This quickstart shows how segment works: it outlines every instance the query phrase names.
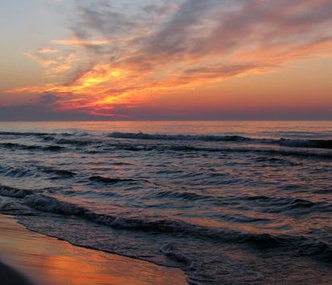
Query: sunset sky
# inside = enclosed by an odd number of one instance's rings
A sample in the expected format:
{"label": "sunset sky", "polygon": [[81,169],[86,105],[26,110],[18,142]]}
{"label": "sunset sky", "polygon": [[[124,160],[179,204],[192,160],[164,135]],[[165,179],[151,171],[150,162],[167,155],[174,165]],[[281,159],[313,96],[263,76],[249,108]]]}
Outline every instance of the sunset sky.
{"label": "sunset sky", "polygon": [[332,0],[326,0],[23,0],[0,0],[0,34],[1,38],[0,91],[0,120],[106,120],[119,119],[123,120],[240,119],[288,119],[301,120],[332,119]]}

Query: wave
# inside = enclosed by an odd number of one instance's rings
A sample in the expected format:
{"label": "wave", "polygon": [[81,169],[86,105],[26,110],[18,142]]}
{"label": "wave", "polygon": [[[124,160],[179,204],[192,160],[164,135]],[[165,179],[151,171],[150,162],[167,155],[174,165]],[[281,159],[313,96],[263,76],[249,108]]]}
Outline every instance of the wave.
{"label": "wave", "polygon": [[41,193],[33,194],[28,192],[21,195],[25,204],[34,209],[40,211],[68,216],[74,216],[116,229],[123,229],[135,231],[175,235],[186,236],[199,239],[209,239],[215,242],[232,243],[245,243],[263,249],[281,247],[298,247],[298,254],[314,256],[319,253],[325,258],[330,258],[332,262],[332,251],[329,245],[321,242],[317,246],[317,243],[303,236],[261,234],[246,232],[240,232],[235,230],[214,228],[195,225],[187,222],[162,218],[135,218],[112,215],[100,214],[94,212],[81,206],[59,200],[55,198]]}
{"label": "wave", "polygon": [[208,195],[203,195],[192,192],[185,192],[171,191],[167,191],[163,190],[165,191],[160,191],[156,193],[155,194],[156,197],[161,198],[174,198],[192,201],[201,200],[210,200],[219,199],[215,197]]}
{"label": "wave", "polygon": [[323,201],[319,201],[315,202],[305,199],[281,197],[255,196],[228,196],[222,197],[214,198],[214,203],[219,206],[223,206],[236,205],[239,207],[243,206],[245,211],[248,208],[254,208],[258,211],[265,213],[280,213],[288,215],[306,215],[309,211],[310,213],[314,212],[327,213],[332,212],[332,206],[330,203]]}
{"label": "wave", "polygon": [[70,145],[85,146],[95,143],[95,141],[91,140],[74,139],[57,139],[55,142],[58,144],[66,144]]}
{"label": "wave", "polygon": [[[139,132],[137,133],[117,132],[113,132],[105,135],[109,138],[124,139],[146,140],[163,141],[194,141],[217,142],[251,143],[254,144],[270,144],[289,147],[300,148],[309,148],[332,149],[332,139],[296,139],[282,138],[278,139],[272,138],[256,138],[237,135],[197,135],[175,134],[151,134]],[[34,136],[39,137],[45,141],[53,141],[59,145],[69,145],[86,146],[94,144],[102,144],[104,141],[94,137],[87,133],[61,133],[57,134],[53,133],[23,132],[0,132],[0,136]],[[4,143],[3,146],[12,147],[17,144],[8,143]],[[36,147],[34,146],[24,146],[27,147]],[[91,136],[88,140],[87,136]],[[57,137],[61,135],[61,138]]]}
{"label": "wave", "polygon": [[123,182],[135,182],[138,180],[130,179],[116,178],[112,178],[100,176],[93,176],[89,177],[89,179],[90,181],[97,182],[105,184],[115,184]]}
{"label": "wave", "polygon": [[153,140],[175,140],[194,141],[198,140],[203,141],[248,141],[252,140],[252,139],[240,136],[225,136],[203,135],[179,135],[149,134],[140,132],[138,133],[128,133],[114,132],[109,134],[108,133],[108,137],[125,139],[130,139]]}
{"label": "wave", "polygon": [[[96,139],[98,138],[81,138],[70,135],[66,137],[62,134],[63,138],[55,138],[48,135],[42,136],[48,141],[52,140],[52,144],[42,145],[37,144],[29,145],[21,144],[13,142],[0,143],[0,148],[5,148],[13,150],[39,151],[46,152],[53,152],[70,151],[66,149],[69,144],[77,147],[77,149],[71,151],[79,152],[83,151],[90,154],[101,154],[116,150],[121,150],[133,152],[166,151],[182,152],[233,153],[256,153],[271,156],[275,155],[282,156],[295,156],[309,158],[315,158],[332,159],[332,140],[304,140],[282,139],[260,139],[237,136],[189,135],[156,135],[140,133],[112,133],[107,135],[108,137],[133,139],[152,140],[157,140],[151,143],[143,143],[139,144],[125,141],[118,142]],[[214,144],[199,144],[191,145],[192,141],[217,142]],[[164,140],[171,140],[175,143],[157,143]],[[260,146],[264,143],[264,147]]]}
{"label": "wave", "polygon": [[[66,202],[44,194],[37,193],[32,195],[24,195],[24,203],[34,209],[49,213],[60,214],[68,216],[75,216],[83,218],[99,224],[101,224],[115,228],[145,231],[161,232],[166,233],[187,233],[194,232],[198,229],[197,226],[181,221],[170,220],[162,218],[153,218],[149,219],[124,217],[100,214],[94,212],[81,206]],[[219,232],[215,233],[211,232],[210,234],[208,229],[203,228],[210,237],[218,238]],[[200,231],[198,235],[203,234]]]}
{"label": "wave", "polygon": [[0,131],[0,136],[42,136],[53,135],[50,133],[34,132],[18,132],[4,131]]}
{"label": "wave", "polygon": [[24,189],[12,187],[5,185],[0,184],[0,196],[15,198],[19,198],[21,199],[35,194],[48,192],[46,193],[53,193],[58,191],[61,190],[62,192],[75,193],[75,191],[66,190],[59,187],[52,187],[37,189]]}
{"label": "wave", "polygon": [[179,252],[179,250],[175,248],[173,243],[171,242],[165,244],[158,250],[161,252],[169,258],[181,263],[188,265],[191,263],[191,260],[187,257]]}
{"label": "wave", "polygon": [[107,135],[107,136],[112,138],[127,139],[152,140],[190,141],[197,141],[220,142],[249,142],[253,143],[276,144],[281,146],[296,147],[319,148],[332,149],[332,140],[296,139],[288,139],[282,138],[278,139],[260,138],[251,138],[242,136],[232,135],[221,136],[213,135],[178,135],[156,134],[149,134],[140,132],[138,133],[128,133],[114,132]]}
{"label": "wave", "polygon": [[0,173],[1,173],[6,177],[16,178],[29,177],[37,177],[38,175],[34,170],[27,168],[16,168],[9,166],[5,166],[7,167],[0,166]]}
{"label": "wave", "polygon": [[40,166],[25,168],[18,168],[10,166],[6,166],[4,167],[0,165],[0,173],[1,173],[6,177],[16,178],[31,177],[40,177],[43,173],[51,175],[50,179],[56,179],[63,178],[61,179],[73,178],[76,174],[77,173],[67,170],[55,169],[55,168]]}
{"label": "wave", "polygon": [[[88,221],[114,229],[125,230],[126,235],[133,236],[137,234],[155,238],[156,235],[166,242],[158,246],[160,252],[166,257],[187,270],[194,268],[195,272],[202,270],[201,265],[195,263],[195,257],[188,251],[182,249],[182,244],[176,241],[183,240],[184,236],[186,241],[191,240],[193,244],[202,245],[225,246],[227,247],[233,244],[264,252],[286,252],[291,256],[303,256],[321,260],[328,263],[332,263],[332,249],[330,244],[303,236],[295,235],[283,235],[237,231],[232,229],[207,227],[196,225],[186,222],[165,218],[160,218],[142,217],[138,218],[101,214],[93,211],[81,206],[66,202],[50,196],[41,193],[29,191],[21,192],[17,189],[8,187],[0,187],[0,196],[2,188],[7,197],[22,198],[0,204],[0,211],[13,214],[27,216],[32,215],[42,217],[41,212],[61,215],[65,217],[73,217]],[[191,280],[195,281],[197,276],[187,272]],[[258,196],[252,199],[266,199],[265,196]],[[202,281],[211,277],[202,275]],[[133,231],[131,235],[126,231]],[[61,237],[67,239],[65,235]]]}
{"label": "wave", "polygon": [[288,139],[280,138],[282,139],[278,140],[279,144],[283,146],[295,147],[314,148],[332,149],[332,140],[311,140],[313,139],[306,140],[292,139]]}
{"label": "wave", "polygon": [[39,167],[42,172],[49,174],[54,174],[61,178],[71,178],[77,175],[76,174],[76,173],[72,171],[67,170],[57,169],[49,167]]}
{"label": "wave", "polygon": [[0,143],[0,147],[13,150],[27,150],[31,151],[35,150],[40,151],[59,151],[65,148],[55,145],[42,146],[40,145],[27,145],[15,143]]}
{"label": "wave", "polygon": [[0,184],[0,194],[1,196],[17,198],[24,198],[35,193],[35,191],[26,189],[18,189],[16,188],[3,185]]}
{"label": "wave", "polygon": [[[331,213],[332,211],[332,205],[325,201],[316,201],[314,202],[307,199],[284,197],[253,196],[221,196],[203,195],[188,191],[184,192],[162,190],[154,193],[154,198],[161,199],[176,199],[190,201],[194,202],[198,201],[201,203],[208,202],[208,204],[220,207],[236,207],[244,211],[244,212],[249,210],[255,208],[255,211],[262,213],[278,213],[293,216],[307,215],[308,212]],[[242,215],[236,216],[222,215],[223,219],[235,221],[239,221],[243,223],[253,222],[265,220],[260,218],[251,218]]]}
{"label": "wave", "polygon": [[305,148],[298,149],[282,148],[271,148],[255,146],[254,147],[245,145],[237,146],[225,146],[223,145],[211,147],[198,146],[184,145],[176,145],[168,144],[170,145],[160,144],[149,144],[135,145],[127,143],[118,143],[114,144],[110,144],[106,147],[101,148],[97,151],[92,152],[95,153],[103,153],[116,150],[122,150],[136,152],[147,152],[156,150],[161,152],[166,151],[182,152],[193,153],[199,152],[214,153],[252,153],[282,156],[295,156],[309,158],[313,158],[332,159],[332,152],[323,150],[321,151]]}

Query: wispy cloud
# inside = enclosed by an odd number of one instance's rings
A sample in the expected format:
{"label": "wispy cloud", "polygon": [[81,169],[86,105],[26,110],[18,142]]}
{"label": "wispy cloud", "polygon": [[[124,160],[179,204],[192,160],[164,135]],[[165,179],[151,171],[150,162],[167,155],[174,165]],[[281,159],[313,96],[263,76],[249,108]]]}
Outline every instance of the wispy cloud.
{"label": "wispy cloud", "polygon": [[68,71],[73,67],[74,63],[77,59],[75,51],[71,50],[66,50],[51,48],[41,48],[34,52],[26,52],[25,55],[37,61],[40,65],[44,67],[45,72],[47,76],[53,77],[64,73]]}
{"label": "wispy cloud", "polygon": [[63,40],[53,40],[52,42],[58,45],[73,46],[77,46],[81,47],[88,46],[99,46],[108,44],[108,40],[96,39],[83,40],[81,39],[67,39]]}
{"label": "wispy cloud", "polygon": [[128,1],[87,1],[76,6],[77,18],[73,19],[71,25],[72,38],[63,40],[54,40],[50,46],[27,54],[43,65],[49,74],[66,73],[65,83],[14,90],[12,92],[51,92],[57,95],[59,109],[80,109],[94,114],[113,115],[115,106],[139,104],[154,96],[159,96],[171,90],[188,89],[221,81],[236,76],[243,76],[247,74],[271,72],[294,61],[315,57],[332,56],[332,0],[280,0],[276,1],[264,0],[187,0],[142,1],[136,2]]}

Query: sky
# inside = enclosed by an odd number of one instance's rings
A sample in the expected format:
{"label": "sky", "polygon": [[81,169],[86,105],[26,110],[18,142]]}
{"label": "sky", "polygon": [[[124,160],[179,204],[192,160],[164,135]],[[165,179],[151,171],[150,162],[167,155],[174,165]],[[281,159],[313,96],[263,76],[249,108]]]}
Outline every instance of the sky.
{"label": "sky", "polygon": [[332,120],[332,0],[23,0],[0,0],[0,56],[0,120],[190,120]]}

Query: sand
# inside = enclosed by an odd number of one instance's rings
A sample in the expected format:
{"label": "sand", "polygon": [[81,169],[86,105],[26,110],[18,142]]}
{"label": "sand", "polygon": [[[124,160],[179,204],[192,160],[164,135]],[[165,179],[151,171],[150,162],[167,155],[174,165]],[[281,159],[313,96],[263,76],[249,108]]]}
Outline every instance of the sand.
{"label": "sand", "polygon": [[71,245],[66,242],[29,231],[23,226],[17,223],[15,219],[10,216],[0,215],[0,260],[4,263],[0,263],[0,275],[1,285],[26,285],[30,284],[43,285],[99,285],[103,284],[118,285],[150,285],[154,284],[163,285],[189,285],[185,280],[185,276],[181,270],[173,268],[167,268],[150,263],[134,259],[83,248]]}
{"label": "sand", "polygon": [[5,264],[1,263],[0,264],[0,274],[1,284],[4,285],[35,285],[24,276],[20,273],[11,267]]}

